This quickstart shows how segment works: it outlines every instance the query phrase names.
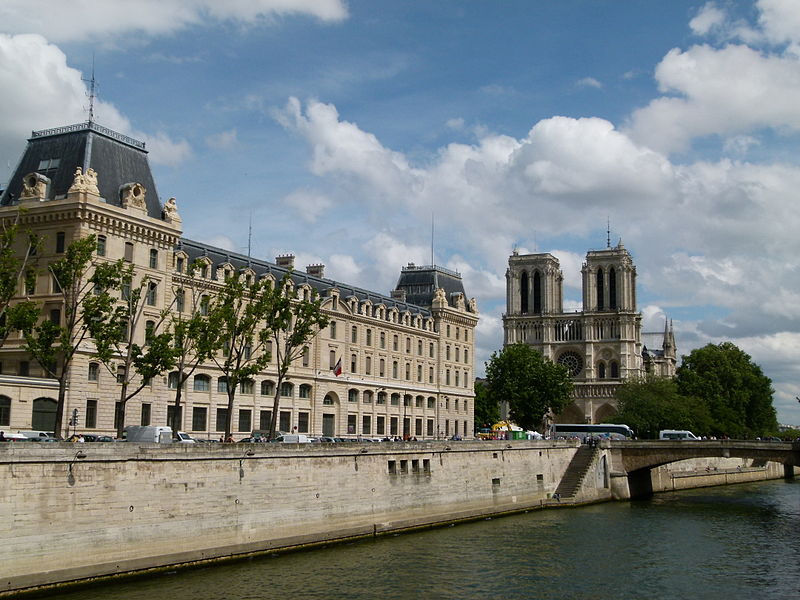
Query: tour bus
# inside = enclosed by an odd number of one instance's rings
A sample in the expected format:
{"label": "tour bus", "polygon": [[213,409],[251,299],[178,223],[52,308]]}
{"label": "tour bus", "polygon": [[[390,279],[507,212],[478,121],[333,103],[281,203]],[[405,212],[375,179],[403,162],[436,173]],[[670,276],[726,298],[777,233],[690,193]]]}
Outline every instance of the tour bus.
{"label": "tour bus", "polygon": [[550,426],[548,433],[548,439],[560,439],[579,438],[583,440],[588,437],[602,438],[618,440],[632,439],[635,437],[633,431],[629,426],[622,424],[567,424],[555,423]]}
{"label": "tour bus", "polygon": [[700,438],[696,437],[691,431],[685,430],[661,430],[659,433],[659,440],[699,440]]}

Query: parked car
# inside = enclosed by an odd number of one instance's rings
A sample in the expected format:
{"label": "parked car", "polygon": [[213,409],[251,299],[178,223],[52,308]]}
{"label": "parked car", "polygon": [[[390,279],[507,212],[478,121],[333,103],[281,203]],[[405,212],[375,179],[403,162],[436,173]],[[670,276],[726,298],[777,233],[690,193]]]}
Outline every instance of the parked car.
{"label": "parked car", "polygon": [[21,433],[14,433],[8,432],[10,433],[4,433],[4,437],[6,441],[11,442],[25,442],[29,440],[29,438]]}

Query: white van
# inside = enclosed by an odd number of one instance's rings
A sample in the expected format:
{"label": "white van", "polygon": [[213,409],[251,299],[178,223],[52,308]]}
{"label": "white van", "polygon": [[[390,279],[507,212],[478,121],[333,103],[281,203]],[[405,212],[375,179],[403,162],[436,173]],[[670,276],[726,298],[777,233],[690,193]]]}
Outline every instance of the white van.
{"label": "white van", "polygon": [[696,437],[691,431],[685,430],[661,430],[659,433],[659,440],[700,440],[700,438]]}
{"label": "white van", "polygon": [[128,426],[124,428],[125,434],[125,438],[127,442],[147,443],[172,443],[172,429],[168,426]]}
{"label": "white van", "polygon": [[287,443],[309,443],[310,441],[308,436],[304,434],[284,434],[277,437],[273,440],[274,442]]}

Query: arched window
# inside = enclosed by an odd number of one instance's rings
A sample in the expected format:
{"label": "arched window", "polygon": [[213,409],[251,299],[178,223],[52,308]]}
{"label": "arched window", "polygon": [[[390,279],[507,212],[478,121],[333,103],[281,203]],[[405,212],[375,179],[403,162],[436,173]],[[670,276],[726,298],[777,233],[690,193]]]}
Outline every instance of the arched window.
{"label": "arched window", "polygon": [[536,271],[533,276],[533,312],[536,314],[540,314],[542,311],[542,285],[540,272]]}
{"label": "arched window", "polygon": [[619,378],[619,366],[617,362],[612,360],[610,364],[611,378]]}
{"label": "arched window", "polygon": [[377,399],[376,404],[386,405],[386,401],[387,393],[384,391],[379,391],[377,395]]}
{"label": "arched window", "polygon": [[332,396],[329,394],[324,397],[323,401],[323,405],[334,405],[334,401]]}
{"label": "arched window", "polygon": [[193,387],[194,391],[209,391],[210,387],[210,377],[206,375],[201,375],[194,376]]}
{"label": "arched window", "polygon": [[372,403],[373,399],[373,392],[369,390],[367,390],[363,392],[363,402],[366,403]]}
{"label": "arched window", "polygon": [[274,396],[274,383],[269,380],[263,380],[261,383],[261,395],[266,396]]}
{"label": "arched window", "polygon": [[299,398],[310,398],[312,389],[311,385],[307,384],[303,384],[299,386]]}
{"label": "arched window", "polygon": [[605,363],[601,361],[602,362],[599,362],[597,366],[598,374],[598,378],[601,379],[605,379],[606,377],[606,367]]}
{"label": "arched window", "polygon": [[254,384],[253,380],[247,379],[243,379],[240,384],[240,392],[243,394],[252,394],[254,390]]}
{"label": "arched window", "polygon": [[596,276],[597,298],[597,310],[603,310],[605,305],[604,302],[604,280],[602,267],[600,270],[599,268]]}
{"label": "arched window", "polygon": [[0,396],[0,426],[10,426],[11,399],[9,397],[2,395],[4,396]]}
{"label": "arched window", "polygon": [[293,384],[289,382],[282,382],[280,392],[282,397],[292,397],[293,393]]}
{"label": "arched window", "polygon": [[520,287],[521,309],[521,314],[528,314],[529,284],[529,279],[527,273],[523,272],[520,279]]}
{"label": "arched window", "polygon": [[391,396],[391,405],[395,406],[399,405],[400,395],[397,393],[393,393]]}
{"label": "arched window", "polygon": [[219,393],[227,393],[228,391],[228,385],[227,378],[225,377],[219,377],[218,379],[217,390]]}
{"label": "arched window", "polygon": [[617,301],[616,278],[616,273],[614,268],[612,267],[609,272],[609,308],[613,310],[617,308]]}
{"label": "arched window", "polygon": [[359,394],[357,389],[349,389],[348,392],[348,402],[355,403],[357,403]]}

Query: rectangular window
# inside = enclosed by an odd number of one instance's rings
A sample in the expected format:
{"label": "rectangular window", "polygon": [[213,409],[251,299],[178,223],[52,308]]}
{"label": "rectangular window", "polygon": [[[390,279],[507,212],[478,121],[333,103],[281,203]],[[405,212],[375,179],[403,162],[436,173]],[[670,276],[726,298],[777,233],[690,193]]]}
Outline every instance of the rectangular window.
{"label": "rectangular window", "polygon": [[34,295],[36,292],[36,284],[37,280],[36,273],[33,269],[29,269],[25,274],[24,285],[24,293],[27,295]]}
{"label": "rectangular window", "polygon": [[216,408],[216,431],[225,431],[226,427],[227,419],[228,415],[228,411],[227,407],[223,408]]}
{"label": "rectangular window", "polygon": [[331,321],[329,325],[330,337],[332,339],[336,339],[336,321]]}
{"label": "rectangular window", "polygon": [[30,365],[28,361],[20,361],[19,364],[19,375],[22,376],[29,376],[30,369]]}
{"label": "rectangular window", "polygon": [[303,349],[302,360],[302,366],[304,367],[308,367],[310,363],[310,350],[307,346]]}
{"label": "rectangular window", "polygon": [[140,425],[145,426],[149,426],[151,418],[151,404],[147,403],[143,403],[141,406],[141,416]]}
{"label": "rectangular window", "polygon": [[434,358],[434,343],[430,343],[429,346],[429,356],[430,358]]}
{"label": "rectangular window", "polygon": [[133,254],[134,248],[133,243],[126,241],[124,251],[124,261],[133,263]]}
{"label": "rectangular window", "polygon": [[272,412],[271,410],[261,410],[259,416],[259,429],[264,430],[269,430],[271,426],[271,422]]}
{"label": "rectangular window", "polygon": [[357,327],[353,326],[351,329],[351,343],[355,343],[354,344],[358,342],[358,331]]}
{"label": "rectangular window", "polygon": [[417,349],[417,354],[421,356],[423,353],[423,342],[420,340],[418,340]]}
{"label": "rectangular window", "polygon": [[431,367],[429,369],[429,383],[432,384],[434,383],[434,369],[435,368]]}
{"label": "rectangular window", "polygon": [[371,415],[362,415],[362,434],[367,435],[371,435]]}
{"label": "rectangular window", "polygon": [[309,433],[309,412],[298,412],[298,433]]}
{"label": "rectangular window", "polygon": [[192,415],[192,431],[207,431],[207,413],[208,409],[205,407],[194,407]]}
{"label": "rectangular window", "polygon": [[179,312],[183,312],[185,309],[185,291],[182,289],[178,289],[176,292],[176,310]]}
{"label": "rectangular window", "polygon": [[183,273],[184,267],[184,258],[182,257],[177,257],[176,260],[176,271],[179,273]]}
{"label": "rectangular window", "polygon": [[171,427],[174,430],[182,430],[182,407],[177,407],[171,404],[167,406],[167,426]]}
{"label": "rectangular window", "polygon": [[62,293],[62,289],[55,275],[53,275],[51,279],[52,287],[52,293],[57,294]]}
{"label": "rectangular window", "polygon": [[367,356],[365,359],[365,374],[367,375],[371,375],[372,365],[372,361],[371,357]]}
{"label": "rectangular window", "polygon": [[395,436],[399,435],[398,434],[398,418],[396,417],[390,417],[390,435]]}
{"label": "rectangular window", "polygon": [[291,431],[291,411],[280,411],[279,416],[279,430],[286,432]]}
{"label": "rectangular window", "polygon": [[97,412],[97,400],[91,399],[86,400],[85,419],[85,426],[88,428],[96,428]]}
{"label": "rectangular window", "polygon": [[357,415],[353,414],[348,414],[347,423],[347,431],[348,435],[356,435],[356,425]]}
{"label": "rectangular window", "polygon": [[63,253],[65,249],[65,232],[56,232],[56,242],[55,253]]}
{"label": "rectangular window", "polygon": [[147,293],[146,300],[147,305],[152,306],[156,306],[157,290],[157,283],[153,282],[148,282],[148,289]]}
{"label": "rectangular window", "polygon": [[249,409],[240,409],[239,411],[238,432],[251,432],[252,416],[252,411]]}
{"label": "rectangular window", "polygon": [[158,249],[151,249],[149,255],[149,267],[152,269],[158,269]]}
{"label": "rectangular window", "polygon": [[385,435],[385,416],[376,416],[376,435]]}
{"label": "rectangular window", "polygon": [[97,237],[97,247],[96,252],[97,256],[106,256],[106,236],[101,235]]}
{"label": "rectangular window", "polygon": [[399,336],[395,335],[393,337],[393,351],[397,351],[398,349],[398,344],[399,342],[398,337]]}
{"label": "rectangular window", "polygon": [[415,418],[415,436],[422,436],[423,425],[423,421],[421,418],[417,418],[416,420]]}
{"label": "rectangular window", "polygon": [[422,382],[422,379],[423,369],[422,365],[418,365],[417,370],[417,380],[418,382]]}
{"label": "rectangular window", "polygon": [[386,339],[385,332],[381,332],[380,335],[380,347],[381,349],[385,349],[386,345]]}
{"label": "rectangular window", "polygon": [[426,424],[426,435],[430,437],[434,436],[434,420],[432,419],[427,419]]}
{"label": "rectangular window", "polygon": [[372,343],[372,330],[367,328],[366,333],[366,345],[371,347]]}

